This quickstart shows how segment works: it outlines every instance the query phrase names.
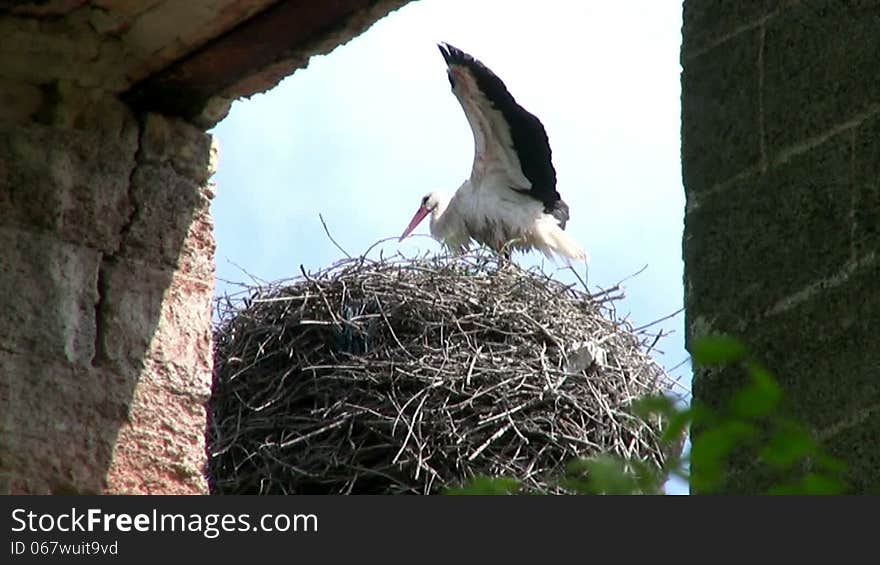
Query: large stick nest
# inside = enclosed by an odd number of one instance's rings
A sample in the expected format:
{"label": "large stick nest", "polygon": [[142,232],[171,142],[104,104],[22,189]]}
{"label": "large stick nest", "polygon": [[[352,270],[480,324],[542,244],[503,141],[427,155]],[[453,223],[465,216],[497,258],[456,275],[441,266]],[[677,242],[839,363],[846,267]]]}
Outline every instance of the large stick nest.
{"label": "large stick nest", "polygon": [[645,352],[645,334],[635,334],[626,321],[615,320],[613,303],[621,294],[609,291],[593,295],[556,281],[539,270],[524,270],[480,253],[461,257],[348,259],[330,268],[289,281],[246,288],[247,297],[221,300],[221,319],[215,330],[215,368],[208,437],[210,483],[214,493],[436,493],[481,474],[517,477],[527,489],[542,492],[566,492],[556,481],[570,459],[604,453],[637,458],[661,466],[666,455],[658,440],[658,422],[647,422],[628,413],[628,405],[640,396],[667,392],[669,384],[664,372]]}

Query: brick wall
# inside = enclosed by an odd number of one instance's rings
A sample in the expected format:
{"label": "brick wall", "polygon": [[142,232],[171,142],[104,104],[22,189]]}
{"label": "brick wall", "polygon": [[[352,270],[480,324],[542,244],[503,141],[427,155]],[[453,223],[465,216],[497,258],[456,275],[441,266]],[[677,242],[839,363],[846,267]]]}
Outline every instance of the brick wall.
{"label": "brick wall", "polygon": [[204,431],[212,368],[211,323],[214,243],[209,209],[216,152],[206,131],[225,115],[233,99],[268,89],[289,73],[306,65],[312,54],[331,51],[407,0],[351,0],[303,3],[272,0],[37,0],[0,4],[0,326],[0,493],[206,493]]}
{"label": "brick wall", "polygon": [[[752,2],[685,0],[682,57],[682,164],[687,203],[684,249],[688,339],[718,331],[740,336],[779,377],[787,395],[789,413],[808,424],[831,452],[849,465],[848,479],[853,491],[880,493],[880,368],[880,262],[878,256],[880,204],[880,1],[765,0]],[[721,403],[741,381],[733,371],[697,371],[694,377],[694,398],[714,405]],[[740,459],[734,463],[726,489],[730,492],[760,492],[775,479],[757,474],[751,461]]]}
{"label": "brick wall", "polygon": [[210,327],[214,245],[208,207],[211,194],[212,149],[210,136],[179,120],[148,114],[138,122],[125,105],[99,91],[67,88],[63,91],[38,89],[34,115],[7,113],[0,125],[0,299],[0,433],[0,491],[9,492],[54,493],[91,492],[203,492],[204,404],[209,393],[211,364]]}

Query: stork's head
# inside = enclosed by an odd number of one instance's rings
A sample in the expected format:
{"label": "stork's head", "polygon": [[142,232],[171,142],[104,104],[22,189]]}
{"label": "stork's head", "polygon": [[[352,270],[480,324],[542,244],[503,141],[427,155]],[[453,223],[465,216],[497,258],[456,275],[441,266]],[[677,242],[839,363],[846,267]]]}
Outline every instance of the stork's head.
{"label": "stork's head", "polygon": [[400,242],[411,233],[429,213],[435,213],[435,215],[440,212],[441,203],[446,200],[439,193],[431,192],[422,198],[420,206],[407,227],[399,239]]}

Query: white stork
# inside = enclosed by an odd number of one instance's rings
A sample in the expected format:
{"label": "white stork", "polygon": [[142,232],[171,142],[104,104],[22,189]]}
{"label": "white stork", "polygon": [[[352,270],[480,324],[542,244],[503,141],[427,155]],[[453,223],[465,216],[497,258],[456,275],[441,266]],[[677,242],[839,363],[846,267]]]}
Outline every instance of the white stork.
{"label": "white stork", "polygon": [[545,130],[539,119],[518,105],[499,77],[478,60],[451,45],[443,43],[438,46],[448,66],[447,73],[453,92],[460,102],[474,135],[475,155],[470,178],[463,183],[451,198],[441,193],[432,192],[423,197],[419,208],[399,240],[404,240],[429,213],[431,235],[456,252],[466,251],[472,240],[488,246],[500,253],[512,248],[522,250],[537,249],[550,258],[555,254],[565,258],[586,261],[586,253],[576,241],[563,231],[569,216],[569,209],[556,190],[556,174],[551,159],[551,151]]}

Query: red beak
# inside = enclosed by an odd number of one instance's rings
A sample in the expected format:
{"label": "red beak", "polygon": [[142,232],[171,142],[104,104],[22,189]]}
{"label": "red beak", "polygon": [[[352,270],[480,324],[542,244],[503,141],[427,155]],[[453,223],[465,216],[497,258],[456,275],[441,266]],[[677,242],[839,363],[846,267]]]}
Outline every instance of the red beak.
{"label": "red beak", "polygon": [[401,241],[411,233],[418,225],[428,214],[429,210],[423,206],[421,206],[413,217],[411,221],[398,240]]}

